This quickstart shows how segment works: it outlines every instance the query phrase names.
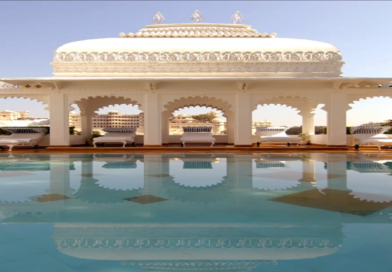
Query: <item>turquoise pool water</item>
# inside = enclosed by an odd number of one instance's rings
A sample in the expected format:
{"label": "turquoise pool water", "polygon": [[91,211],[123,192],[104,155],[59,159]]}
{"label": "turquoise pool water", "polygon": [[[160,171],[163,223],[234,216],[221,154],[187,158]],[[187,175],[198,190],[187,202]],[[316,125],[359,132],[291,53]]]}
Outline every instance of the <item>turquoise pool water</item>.
{"label": "turquoise pool water", "polygon": [[317,271],[392,271],[392,157],[379,154],[335,154],[313,153],[309,154],[167,154],[161,155],[125,154],[17,155],[0,155],[0,272],[7,272],[50,272],[92,271],[99,272],[148,271]]}

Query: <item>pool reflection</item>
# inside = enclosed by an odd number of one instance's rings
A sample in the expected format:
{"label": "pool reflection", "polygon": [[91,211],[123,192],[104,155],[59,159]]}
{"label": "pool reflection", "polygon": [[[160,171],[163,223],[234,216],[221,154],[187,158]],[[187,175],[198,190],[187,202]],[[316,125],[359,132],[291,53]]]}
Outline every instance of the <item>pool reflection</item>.
{"label": "pool reflection", "polygon": [[392,204],[391,158],[382,155],[356,154],[314,154],[180,154],[146,155],[136,154],[28,155],[0,156],[0,226],[11,224],[22,224],[27,228],[33,223],[50,224],[53,229],[53,234],[41,232],[42,236],[51,236],[56,251],[71,258],[101,261],[116,261],[148,270],[216,270],[239,271],[255,269],[263,265],[279,265],[280,261],[316,259],[328,256],[336,256],[344,245],[354,241],[345,230],[348,226],[391,224]]}

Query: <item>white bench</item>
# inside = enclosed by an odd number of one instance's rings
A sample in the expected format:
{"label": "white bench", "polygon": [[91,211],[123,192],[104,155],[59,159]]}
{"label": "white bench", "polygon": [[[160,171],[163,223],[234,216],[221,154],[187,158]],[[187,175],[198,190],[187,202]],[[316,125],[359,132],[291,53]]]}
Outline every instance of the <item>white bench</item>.
{"label": "white bench", "polygon": [[365,145],[373,145],[377,146],[379,150],[381,150],[381,146],[392,146],[392,139],[389,139],[387,135],[383,133],[392,128],[388,126],[359,126],[357,127],[353,127],[350,131],[354,138],[355,142],[355,149],[359,149],[360,146]]}
{"label": "white bench", "polygon": [[215,137],[214,139],[212,132],[211,134],[212,127],[185,127],[183,128],[184,132],[180,140],[181,142],[181,146],[185,147],[186,142],[202,143],[204,142],[211,143],[212,148],[215,143]]}
{"label": "white bench", "polygon": [[4,145],[9,147],[8,151],[12,151],[14,146],[30,146],[38,149],[38,143],[43,137],[47,131],[47,128],[35,128],[13,127],[3,127],[2,129],[12,133],[10,136],[0,139],[0,146],[3,150]]}
{"label": "white bench", "polygon": [[97,144],[100,143],[104,144],[105,143],[123,143],[123,147],[125,147],[127,143],[132,143],[133,146],[136,146],[135,141],[137,127],[123,128],[110,128],[108,127],[103,129],[106,133],[104,136],[95,138],[93,139],[93,143],[94,147],[97,147]]}
{"label": "white bench", "polygon": [[288,147],[289,146],[293,143],[297,143],[297,147],[302,138],[296,136],[292,136],[294,137],[288,136],[285,131],[289,128],[283,127],[256,127],[256,134],[259,138],[257,144],[258,148],[259,147],[261,142],[267,142],[268,146],[272,142],[287,143]]}

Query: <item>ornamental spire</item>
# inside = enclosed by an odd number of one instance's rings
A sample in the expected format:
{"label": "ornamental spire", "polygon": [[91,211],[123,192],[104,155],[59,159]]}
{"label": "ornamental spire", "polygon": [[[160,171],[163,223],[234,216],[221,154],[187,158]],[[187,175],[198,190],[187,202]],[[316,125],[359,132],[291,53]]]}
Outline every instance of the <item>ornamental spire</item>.
{"label": "ornamental spire", "polygon": [[239,11],[236,12],[236,13],[231,16],[231,22],[232,20],[234,24],[238,24],[242,21],[244,21],[243,17]]}
{"label": "ornamental spire", "polygon": [[153,21],[157,24],[161,24],[164,20],[165,22],[165,19],[163,15],[159,12],[158,12],[153,16],[152,21]]}
{"label": "ornamental spire", "polygon": [[197,10],[192,14],[191,19],[194,20],[195,23],[199,23],[200,21],[204,20],[204,18],[202,14]]}

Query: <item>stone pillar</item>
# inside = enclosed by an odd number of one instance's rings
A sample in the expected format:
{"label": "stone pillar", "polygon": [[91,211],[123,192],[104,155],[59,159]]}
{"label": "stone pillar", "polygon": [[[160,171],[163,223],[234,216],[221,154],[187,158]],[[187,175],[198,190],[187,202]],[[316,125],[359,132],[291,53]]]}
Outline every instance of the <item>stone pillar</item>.
{"label": "stone pillar", "polygon": [[305,133],[309,135],[315,135],[314,116],[315,115],[312,111],[312,109],[309,109],[305,111],[302,111],[298,114],[302,116],[302,133]]}
{"label": "stone pillar", "polygon": [[315,161],[307,158],[305,160],[305,157],[302,161],[302,171],[303,177],[298,181],[303,182],[314,182],[316,181],[315,176]]}
{"label": "stone pillar", "polygon": [[162,145],[169,145],[169,136],[170,130],[169,125],[169,115],[171,115],[167,113],[163,113],[162,116]]}
{"label": "stone pillar", "polygon": [[81,113],[81,128],[82,132],[81,133],[85,138],[85,140],[89,139],[92,135],[93,128],[92,127],[92,118],[91,114],[87,113]]}
{"label": "stone pillar", "polygon": [[234,113],[231,112],[226,114],[227,122],[226,129],[227,139],[227,143],[230,145],[234,145],[234,141],[235,127]]}
{"label": "stone pillar", "polygon": [[50,94],[49,104],[50,112],[50,146],[70,146],[69,123],[69,110],[68,99],[67,95],[60,93]]}
{"label": "stone pillar", "polygon": [[235,146],[240,147],[252,147],[252,106],[250,94],[246,93],[239,93],[236,97],[235,125],[235,137],[234,142]]}
{"label": "stone pillar", "polygon": [[159,94],[154,92],[151,92],[144,95],[144,106],[143,104],[144,111],[144,147],[162,147],[162,115],[161,102],[161,98]]}
{"label": "stone pillar", "polygon": [[328,146],[347,146],[346,121],[346,112],[349,108],[347,100],[347,95],[340,93],[331,93],[328,102],[326,105],[327,113],[327,142]]}
{"label": "stone pillar", "polygon": [[62,155],[50,155],[50,187],[45,191],[49,194],[56,194],[71,197],[74,190],[70,188],[70,168],[72,164],[68,155],[60,154]]}

